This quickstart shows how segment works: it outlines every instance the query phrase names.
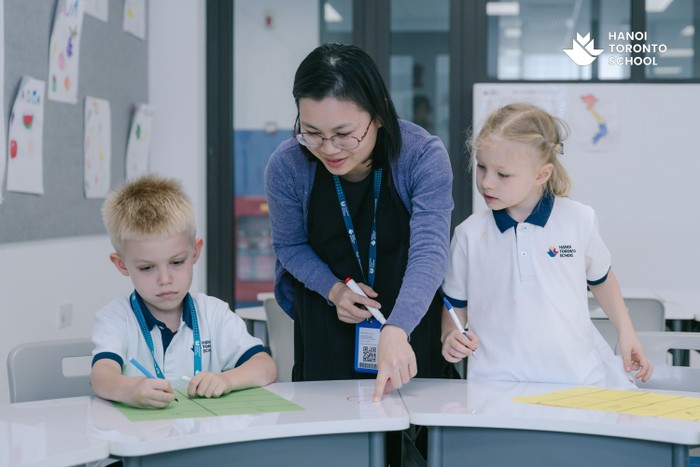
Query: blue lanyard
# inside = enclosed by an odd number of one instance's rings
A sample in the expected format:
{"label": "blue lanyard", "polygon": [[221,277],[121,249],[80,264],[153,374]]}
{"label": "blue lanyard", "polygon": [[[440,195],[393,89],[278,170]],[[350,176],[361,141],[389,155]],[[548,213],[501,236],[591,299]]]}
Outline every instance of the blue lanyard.
{"label": "blue lanyard", "polygon": [[[154,347],[150,331],[147,327],[144,315],[142,310],[145,305],[142,305],[142,299],[135,290],[130,297],[130,303],[139,325],[140,329],[152,356],[156,374],[158,378],[166,379],[158,364],[155,356]],[[198,323],[194,301],[189,293],[185,296],[183,312],[189,312],[191,318],[194,341],[193,349],[194,351],[194,373],[195,375],[202,371],[202,348]]]}
{"label": "blue lanyard", "polygon": [[376,248],[376,214],[381,185],[382,169],[381,168],[374,170],[374,181],[373,185],[374,197],[374,206],[373,221],[369,247],[368,270],[368,275],[365,277],[353,224],[342,187],[338,175],[333,175],[337,195],[343,218],[354,253],[364,280],[371,287],[373,287],[375,275],[377,251]]}

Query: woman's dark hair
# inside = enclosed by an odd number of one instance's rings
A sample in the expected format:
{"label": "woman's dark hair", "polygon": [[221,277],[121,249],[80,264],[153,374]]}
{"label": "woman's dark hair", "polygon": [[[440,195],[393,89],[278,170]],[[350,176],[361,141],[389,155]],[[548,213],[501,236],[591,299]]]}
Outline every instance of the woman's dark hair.
{"label": "woman's dark hair", "polygon": [[[296,71],[293,88],[293,95],[298,110],[300,98],[309,98],[318,101],[330,96],[340,101],[352,102],[369,113],[372,119],[382,124],[378,131],[375,149],[372,154],[372,163],[374,167],[386,167],[399,153],[401,146],[401,136],[397,113],[382,77],[370,56],[357,46],[337,43],[326,43],[313,50],[301,63]],[[313,157],[308,149],[302,145],[302,149],[309,157]],[[299,123],[298,115],[295,129]]]}

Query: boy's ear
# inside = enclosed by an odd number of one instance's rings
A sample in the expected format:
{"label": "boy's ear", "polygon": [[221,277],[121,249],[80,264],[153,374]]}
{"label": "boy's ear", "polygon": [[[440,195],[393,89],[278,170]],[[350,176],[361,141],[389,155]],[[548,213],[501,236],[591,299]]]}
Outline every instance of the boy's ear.
{"label": "boy's ear", "polygon": [[540,169],[537,175],[536,181],[538,186],[544,185],[550,178],[552,174],[553,170],[553,163],[547,163]]}
{"label": "boy's ear", "polygon": [[129,276],[129,273],[124,262],[119,255],[115,252],[114,252],[109,255],[110,260],[115,266],[119,272],[125,276]]}
{"label": "boy's ear", "polygon": [[203,238],[195,238],[194,249],[193,263],[196,263],[201,252],[201,250],[203,246]]}

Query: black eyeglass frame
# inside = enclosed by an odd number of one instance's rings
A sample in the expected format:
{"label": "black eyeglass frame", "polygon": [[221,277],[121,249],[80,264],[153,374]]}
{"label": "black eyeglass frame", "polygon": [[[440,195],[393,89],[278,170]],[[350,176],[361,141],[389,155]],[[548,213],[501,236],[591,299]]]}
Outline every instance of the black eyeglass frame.
{"label": "black eyeglass frame", "polygon": [[[307,133],[297,132],[297,128],[301,129],[298,115],[294,126],[293,135],[300,144],[308,148],[313,149],[321,147],[327,139],[336,148],[342,150],[353,150],[358,148],[367,135],[374,119],[370,119],[366,129],[360,139],[352,135],[334,135],[327,138],[314,133],[312,137],[321,138],[320,144],[316,145],[310,145],[305,136]],[[351,138],[357,141],[357,145],[353,147],[341,147],[336,144],[334,140],[339,137],[346,138]]]}

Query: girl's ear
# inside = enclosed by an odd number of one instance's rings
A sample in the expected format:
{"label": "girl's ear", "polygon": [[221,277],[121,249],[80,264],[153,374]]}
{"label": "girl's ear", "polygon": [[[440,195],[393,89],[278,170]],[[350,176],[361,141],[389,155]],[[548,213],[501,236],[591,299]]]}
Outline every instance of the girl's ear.
{"label": "girl's ear", "polygon": [[538,173],[536,178],[536,182],[537,186],[541,186],[545,184],[549,180],[552,175],[554,167],[552,163],[548,163],[541,167]]}
{"label": "girl's ear", "polygon": [[119,272],[125,276],[129,276],[129,273],[124,261],[123,260],[116,252],[109,254],[110,261],[115,265]]}

